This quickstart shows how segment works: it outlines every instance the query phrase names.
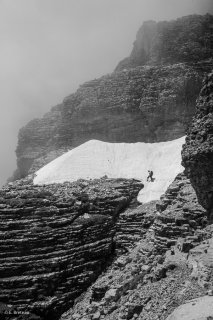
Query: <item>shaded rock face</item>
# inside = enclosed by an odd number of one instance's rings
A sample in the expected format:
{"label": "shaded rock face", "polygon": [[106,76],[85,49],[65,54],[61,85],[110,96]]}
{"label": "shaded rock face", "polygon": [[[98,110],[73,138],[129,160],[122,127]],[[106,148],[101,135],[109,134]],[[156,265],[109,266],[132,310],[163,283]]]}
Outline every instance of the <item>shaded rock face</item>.
{"label": "shaded rock face", "polygon": [[18,172],[14,178],[24,177],[29,171],[33,172],[66,151],[91,139],[95,139],[110,142],[155,142],[172,140],[183,136],[194,112],[195,101],[199,93],[203,76],[203,71],[194,68],[183,64],[170,65],[172,66],[144,67],[138,67],[134,69],[114,73],[84,84],[73,94],[65,99],[61,105],[55,107],[41,119],[33,120],[20,130],[17,151],[17,158]]}
{"label": "shaded rock face", "polygon": [[116,68],[117,71],[126,68],[130,68],[142,65],[149,64],[187,62],[191,63],[212,58],[213,54],[213,36],[212,32],[213,24],[213,16],[207,13],[205,16],[195,15],[187,16],[171,21],[165,21],[156,23],[155,21],[146,21],[139,30],[130,57],[126,58],[120,62]]}
{"label": "shaded rock face", "polygon": [[198,101],[197,100],[196,114],[189,129],[187,134],[186,143],[183,147],[182,153],[183,165],[185,166],[187,175],[190,179],[197,193],[198,198],[203,207],[209,211],[209,220],[213,222],[213,72],[205,78],[203,85]]}
{"label": "shaded rock face", "polygon": [[1,245],[0,260],[0,301],[4,304],[10,304],[18,310],[33,312],[43,319],[57,319],[62,312],[72,305],[75,298],[79,296],[98,276],[109,261],[114,251],[114,238],[116,230],[115,224],[119,214],[137,195],[138,191],[142,188],[142,184],[134,180],[112,180],[104,179],[89,181],[80,181],[55,185],[41,186],[33,185],[30,179],[22,180],[8,185],[0,191],[0,217],[3,222],[0,226],[0,241]]}

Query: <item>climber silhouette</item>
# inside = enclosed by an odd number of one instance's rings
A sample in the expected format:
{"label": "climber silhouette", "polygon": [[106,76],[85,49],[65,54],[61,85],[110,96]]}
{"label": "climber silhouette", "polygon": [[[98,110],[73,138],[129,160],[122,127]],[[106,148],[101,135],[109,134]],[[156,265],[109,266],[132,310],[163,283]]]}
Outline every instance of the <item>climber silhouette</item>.
{"label": "climber silhouette", "polygon": [[154,182],[155,178],[153,178],[153,171],[148,170],[148,174],[149,173],[147,178],[147,182],[148,181]]}

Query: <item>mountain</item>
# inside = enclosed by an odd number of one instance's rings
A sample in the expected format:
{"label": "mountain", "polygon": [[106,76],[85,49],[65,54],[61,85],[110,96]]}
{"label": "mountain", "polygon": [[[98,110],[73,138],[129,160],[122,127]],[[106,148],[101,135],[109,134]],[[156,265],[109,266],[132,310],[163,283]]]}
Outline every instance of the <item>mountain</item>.
{"label": "mountain", "polygon": [[213,41],[212,34],[213,24],[212,15],[206,14],[205,16],[195,15],[186,16],[172,21],[161,21],[163,22],[148,21],[144,22],[142,26],[138,31],[130,57],[126,58],[120,62],[116,68],[116,70],[121,70],[125,68],[130,68],[148,64],[149,65],[164,64],[187,63],[191,64],[211,58],[213,53],[212,39]]}
{"label": "mountain", "polygon": [[95,139],[110,142],[157,142],[177,139],[184,135],[195,111],[195,102],[201,88],[202,79],[205,73],[210,71],[213,65],[212,58],[213,49],[212,45],[213,41],[212,36],[213,17],[209,14],[204,16],[189,16],[170,22],[146,22],[140,29],[132,52],[126,63],[121,62],[113,73],[85,83],[74,93],[64,99],[63,103],[52,108],[43,118],[33,120],[20,130],[18,140],[17,153],[17,170],[12,179],[23,177],[36,170],[65,152],[89,140]]}
{"label": "mountain", "polygon": [[[158,320],[212,318],[213,290],[213,235],[212,214],[213,210],[212,143],[212,92],[213,74],[208,74],[202,84],[202,79],[212,67],[212,16],[195,16],[183,17],[175,21],[158,23],[150,22],[144,23],[138,34],[132,53],[128,59],[120,63],[113,73],[84,84],[73,94],[66,98],[62,104],[55,107],[41,119],[33,120],[20,130],[17,151],[18,168],[13,178],[18,180],[6,184],[0,191],[0,310],[4,318],[52,320]],[[152,165],[155,181],[146,182],[146,173]],[[182,164],[186,171],[181,166],[181,147],[185,139],[182,151]],[[186,141],[184,135],[187,128]]]}

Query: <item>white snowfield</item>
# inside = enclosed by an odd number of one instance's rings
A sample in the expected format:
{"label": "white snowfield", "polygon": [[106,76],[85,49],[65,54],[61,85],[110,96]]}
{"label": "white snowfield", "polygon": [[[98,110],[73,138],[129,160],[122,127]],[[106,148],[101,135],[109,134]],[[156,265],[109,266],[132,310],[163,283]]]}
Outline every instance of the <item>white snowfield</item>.
{"label": "white snowfield", "polygon": [[[66,181],[75,181],[80,178],[85,179],[90,179],[99,178],[106,175],[110,178],[134,178],[140,180],[144,183],[144,187],[140,192],[137,200],[143,203],[153,200],[158,200],[174,179],[177,174],[183,171],[181,164],[181,152],[182,146],[185,141],[185,137],[171,141],[156,143],[111,143],[95,140],[91,140],[77,147],[57,158],[36,172],[36,176],[33,183],[39,185],[55,183],[62,183]],[[148,170],[153,170],[154,182],[147,182]]]}

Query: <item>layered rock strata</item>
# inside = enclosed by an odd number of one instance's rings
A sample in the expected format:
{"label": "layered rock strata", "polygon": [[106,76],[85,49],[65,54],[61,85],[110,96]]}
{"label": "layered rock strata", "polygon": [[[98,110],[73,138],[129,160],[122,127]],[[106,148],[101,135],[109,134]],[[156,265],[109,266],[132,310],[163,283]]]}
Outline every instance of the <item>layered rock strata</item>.
{"label": "layered rock strata", "polygon": [[[74,308],[70,310],[61,317],[62,320],[79,320],[100,319],[109,320],[122,319],[127,320],[131,319],[146,320],[164,320],[178,306],[189,300],[205,295],[212,285],[212,253],[208,259],[205,252],[206,248],[212,252],[212,242],[207,240],[199,247],[195,247],[206,237],[211,237],[212,231],[205,228],[205,222],[206,212],[197,202],[196,195],[187,178],[183,175],[179,175],[158,204],[154,222],[140,241],[126,253],[118,257],[107,270],[75,303]],[[170,222],[167,224],[165,220],[170,218]],[[205,285],[209,279],[209,286]],[[195,220],[197,224],[191,222]],[[139,207],[139,211],[143,209]]]}
{"label": "layered rock strata", "polygon": [[[114,180],[105,178],[91,181],[80,180],[75,183],[56,184],[45,186],[36,186],[28,179],[10,184],[1,191],[1,218],[4,222],[1,227],[1,239],[0,298],[1,302],[37,315],[42,319],[57,319],[60,314],[75,302],[75,307],[63,315],[62,319],[105,319],[110,320],[119,319],[156,319],[160,315],[163,319],[174,310],[173,300],[179,305],[190,299],[204,295],[211,288],[206,286],[207,281],[211,281],[211,258],[206,260],[205,248],[211,251],[211,245],[205,244],[190,251],[203,239],[210,237],[213,231],[204,229],[206,223],[206,211],[198,204],[194,190],[185,176],[180,173],[159,202],[142,205],[136,208],[135,199],[129,208],[124,210],[136,196],[142,185],[134,180]],[[95,282],[97,277],[107,265],[115,248],[115,238],[118,244],[129,251],[115,260],[103,275]],[[191,274],[196,280],[187,282]],[[127,239],[130,239],[131,249],[127,244]],[[87,293],[83,293],[93,283]],[[131,225],[133,216],[136,222]],[[203,255],[198,254],[202,249]]]}
{"label": "layered rock strata", "polygon": [[28,179],[9,184],[0,191],[0,217],[2,222],[0,226],[0,241],[1,245],[0,260],[0,303],[10,304],[18,310],[28,311],[38,315],[42,319],[57,319],[59,315],[71,305],[76,297],[84,291],[97,277],[103,270],[114,251],[114,238],[116,230],[115,223],[120,212],[134,199],[143,185],[135,180],[112,180],[103,178],[99,180],[87,181],[81,180],[74,183],[54,184],[46,186],[33,185],[32,180]]}
{"label": "layered rock strata", "polygon": [[182,154],[183,164],[186,169],[186,173],[190,179],[192,184],[196,191],[199,201],[209,212],[209,220],[213,222],[213,72],[205,78],[203,85],[198,101],[197,100],[196,114],[187,133],[186,143],[183,148]]}
{"label": "layered rock strata", "polygon": [[152,201],[152,202],[138,206],[135,208],[129,208],[120,214],[116,224],[116,246],[117,252],[125,252],[132,249],[136,244],[139,241],[145,237],[148,229],[153,223],[157,215],[156,204],[157,201]]}
{"label": "layered rock strata", "polygon": [[196,194],[189,181],[184,174],[179,174],[167,190],[165,194],[161,197],[161,201],[155,206],[158,211],[157,217],[148,231],[153,232],[153,237],[155,246],[158,252],[164,252],[169,248],[177,243],[178,238],[184,239],[184,241],[181,245],[185,252],[189,251],[191,247],[197,245],[203,237],[202,229],[208,224],[207,216],[207,212],[198,202]]}

